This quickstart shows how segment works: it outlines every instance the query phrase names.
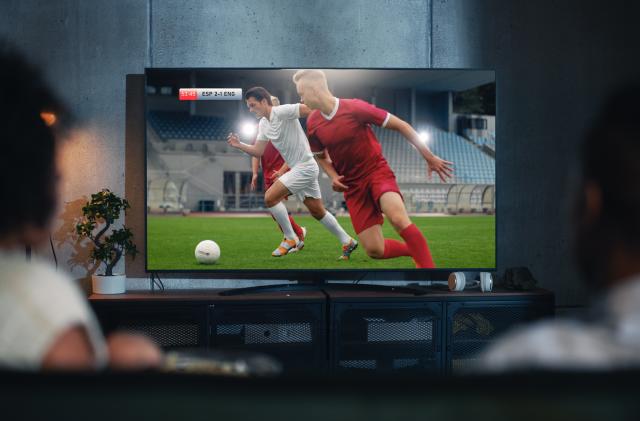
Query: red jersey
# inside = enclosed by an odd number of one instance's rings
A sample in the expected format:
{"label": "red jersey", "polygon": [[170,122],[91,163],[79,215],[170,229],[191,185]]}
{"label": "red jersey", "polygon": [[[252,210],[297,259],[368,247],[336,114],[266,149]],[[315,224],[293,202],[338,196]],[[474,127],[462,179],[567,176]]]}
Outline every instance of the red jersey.
{"label": "red jersey", "polygon": [[382,154],[382,149],[380,144],[371,128],[371,124],[384,127],[390,115],[388,112],[364,101],[357,99],[338,99],[337,106],[329,116],[325,116],[319,110],[315,110],[307,117],[307,128],[308,138],[313,152],[321,152],[326,148],[338,174],[344,176],[344,181],[347,185],[358,181],[367,176],[381,166],[389,166]]}
{"label": "red jersey", "polygon": [[272,176],[273,172],[279,170],[284,163],[284,159],[270,141],[268,141],[263,154],[261,158],[261,164],[263,175],[264,189],[267,190],[273,183],[270,177]]}

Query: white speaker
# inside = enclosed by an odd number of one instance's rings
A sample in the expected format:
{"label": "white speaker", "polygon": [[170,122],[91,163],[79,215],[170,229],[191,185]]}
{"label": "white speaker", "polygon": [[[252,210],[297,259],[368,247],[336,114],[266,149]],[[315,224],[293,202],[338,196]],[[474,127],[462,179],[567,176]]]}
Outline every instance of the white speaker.
{"label": "white speaker", "polygon": [[467,285],[466,277],[464,272],[452,272],[448,278],[448,286],[451,291],[463,291],[465,288],[479,286],[482,292],[491,292],[493,285],[493,281],[491,273],[487,272],[481,272],[480,275],[479,281],[472,282]]}
{"label": "white speaker", "polygon": [[448,286],[451,291],[463,291],[466,285],[466,278],[464,272],[452,272],[448,278]]}
{"label": "white speaker", "polygon": [[480,287],[482,292],[491,292],[493,288],[493,281],[492,274],[488,272],[481,272],[480,275]]}

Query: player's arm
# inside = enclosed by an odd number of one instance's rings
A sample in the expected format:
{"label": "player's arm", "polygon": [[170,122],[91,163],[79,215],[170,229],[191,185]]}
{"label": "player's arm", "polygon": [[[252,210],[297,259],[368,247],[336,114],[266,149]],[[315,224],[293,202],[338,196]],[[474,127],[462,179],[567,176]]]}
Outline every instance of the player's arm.
{"label": "player's arm", "polygon": [[444,182],[453,175],[453,163],[442,159],[434,154],[422,140],[412,126],[403,120],[393,115],[389,114],[389,119],[387,123],[384,127],[388,129],[395,130],[401,133],[420,153],[427,163],[428,169],[428,175],[430,179],[433,171],[435,171],[443,182]]}
{"label": "player's arm", "polygon": [[254,191],[257,189],[258,173],[260,160],[256,157],[252,157],[251,159],[252,171],[251,190]]}
{"label": "player's arm", "polygon": [[231,146],[242,151],[251,155],[258,158],[262,156],[266,147],[267,141],[263,140],[257,139],[254,145],[245,144],[239,140],[239,136],[235,133],[230,133],[227,138],[227,143]]}
{"label": "player's arm", "polygon": [[326,150],[321,151],[323,152],[318,152],[314,153],[314,157],[319,165],[325,172],[329,176],[332,181],[332,186],[333,190],[339,192],[345,192],[349,187],[342,183],[343,176],[338,174],[332,164],[332,162]]}

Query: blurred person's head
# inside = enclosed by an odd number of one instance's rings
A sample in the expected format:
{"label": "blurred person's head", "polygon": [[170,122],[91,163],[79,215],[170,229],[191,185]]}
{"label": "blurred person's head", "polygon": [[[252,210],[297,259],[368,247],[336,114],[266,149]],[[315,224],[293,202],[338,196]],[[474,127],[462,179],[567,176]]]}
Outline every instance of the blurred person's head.
{"label": "blurred person's head", "polygon": [[58,173],[56,163],[56,128],[66,116],[62,105],[47,87],[38,72],[25,59],[9,46],[0,41],[0,125],[2,132],[0,139],[0,167],[4,173],[0,180],[0,197],[2,201],[0,208],[0,248],[12,248],[27,244],[36,244],[47,238],[49,224],[57,206],[57,187]]}
{"label": "blurred person's head", "polygon": [[575,248],[580,268],[587,283],[596,290],[606,288],[636,274],[640,274],[640,132],[637,121],[640,110],[640,87],[630,87],[613,95],[606,103],[586,137],[581,156],[582,182],[580,195],[576,205]]}

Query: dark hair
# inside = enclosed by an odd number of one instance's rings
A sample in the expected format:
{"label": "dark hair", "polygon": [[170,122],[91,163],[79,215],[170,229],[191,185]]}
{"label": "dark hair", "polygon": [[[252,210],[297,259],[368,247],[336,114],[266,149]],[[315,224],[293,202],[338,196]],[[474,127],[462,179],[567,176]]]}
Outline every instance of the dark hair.
{"label": "dark hair", "polygon": [[596,287],[603,287],[610,273],[610,257],[614,247],[621,247],[631,252],[640,252],[640,130],[638,126],[638,115],[640,115],[640,86],[632,86],[619,91],[610,97],[601,111],[587,135],[581,153],[581,167],[583,182],[583,188],[588,184],[596,185],[601,193],[601,208],[599,214],[592,220],[586,220],[586,198],[583,191],[576,204],[575,214],[576,228],[575,248],[580,267],[587,282]]}
{"label": "dark hair", "polygon": [[56,126],[68,115],[61,104],[47,87],[37,71],[18,53],[6,44],[0,41],[0,125],[2,132],[0,139],[0,167],[4,173],[0,180],[0,196],[4,204],[0,207],[0,237],[21,231],[30,225],[40,228],[46,227],[56,208],[57,200],[55,188],[57,176],[55,161],[56,139],[54,128],[47,125],[41,116],[42,112],[54,113],[57,121]]}
{"label": "dark hair", "polygon": [[261,101],[265,99],[269,105],[272,105],[271,96],[272,96],[265,88],[261,87],[252,87],[246,91],[244,97],[246,101],[251,97],[255,98],[257,101]]}

